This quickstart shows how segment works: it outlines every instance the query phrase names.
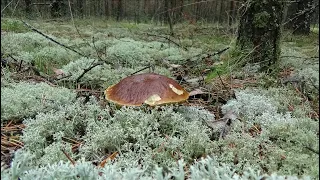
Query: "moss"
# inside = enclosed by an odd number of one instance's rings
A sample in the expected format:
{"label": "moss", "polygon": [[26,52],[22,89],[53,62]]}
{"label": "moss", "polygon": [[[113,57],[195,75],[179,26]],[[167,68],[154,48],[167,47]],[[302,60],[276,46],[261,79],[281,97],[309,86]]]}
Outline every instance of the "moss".
{"label": "moss", "polygon": [[270,22],[269,18],[271,18],[271,16],[268,12],[264,11],[259,13],[254,14],[254,18],[253,23],[255,27],[260,28],[266,28],[266,25],[267,27],[269,20]]}

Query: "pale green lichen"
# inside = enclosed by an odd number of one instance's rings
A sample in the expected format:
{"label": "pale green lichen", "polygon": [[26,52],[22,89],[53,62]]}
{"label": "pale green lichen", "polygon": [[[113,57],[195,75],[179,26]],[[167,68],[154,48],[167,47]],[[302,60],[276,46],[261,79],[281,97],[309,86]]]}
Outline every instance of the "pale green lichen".
{"label": "pale green lichen", "polygon": [[179,160],[176,165],[166,170],[156,165],[153,171],[149,172],[143,167],[136,167],[123,169],[119,168],[118,163],[109,163],[103,168],[96,167],[89,162],[82,160],[77,161],[75,166],[71,165],[70,162],[59,162],[40,167],[36,167],[31,170],[28,165],[32,164],[33,158],[32,154],[27,152],[25,153],[18,153],[12,164],[12,169],[2,170],[2,179],[17,179],[17,178],[29,180],[30,179],[34,180],[43,179],[90,179],[94,180],[107,179],[125,180],[134,179],[150,180],[155,179],[163,180],[176,179],[188,179],[192,180],[203,179],[236,179],[240,180],[259,179],[265,179],[269,180],[276,179],[282,180],[286,179],[293,180],[301,179],[306,180],[312,179],[306,175],[301,178],[294,176],[278,175],[275,173],[268,175],[252,169],[248,168],[241,174],[237,173],[232,166],[221,163],[218,162],[215,157],[208,157],[197,162],[194,165],[190,166],[190,171],[186,171],[184,167],[185,165],[184,160]]}
{"label": "pale green lichen", "polygon": [[66,105],[70,104],[75,100],[76,94],[69,89],[63,88],[52,87],[47,84],[43,83],[30,83],[23,82],[19,83],[13,83],[9,85],[1,87],[1,121],[2,123],[9,120],[22,120],[22,118],[35,116],[38,112],[47,112],[57,108],[62,105]]}
{"label": "pale green lichen", "polygon": [[292,117],[290,113],[282,113],[278,111],[277,105],[271,101],[265,95],[260,95],[259,91],[253,91],[247,90],[245,91],[240,91],[236,93],[236,99],[230,101],[222,108],[224,112],[232,110],[240,115],[241,121],[235,122],[229,135],[225,139],[217,145],[215,152],[222,152],[221,157],[222,162],[233,162],[236,158],[238,162],[237,167],[244,166],[271,172],[277,172],[285,174],[295,174],[297,175],[308,174],[315,178],[319,175],[319,171],[313,165],[319,166],[317,159],[317,154],[307,149],[309,148],[319,150],[319,137],[317,136],[319,123],[305,116],[300,118]]}

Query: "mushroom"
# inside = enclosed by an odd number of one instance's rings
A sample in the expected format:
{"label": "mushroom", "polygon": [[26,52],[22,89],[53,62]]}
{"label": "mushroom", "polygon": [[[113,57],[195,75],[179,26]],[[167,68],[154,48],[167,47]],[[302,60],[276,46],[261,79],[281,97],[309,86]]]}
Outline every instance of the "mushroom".
{"label": "mushroom", "polygon": [[145,73],[129,76],[123,79],[118,83],[109,87],[105,91],[106,99],[110,101],[120,105],[131,106],[139,106],[144,103],[153,106],[157,105],[184,101],[188,99],[189,93],[185,90],[175,81],[165,76],[153,73]]}

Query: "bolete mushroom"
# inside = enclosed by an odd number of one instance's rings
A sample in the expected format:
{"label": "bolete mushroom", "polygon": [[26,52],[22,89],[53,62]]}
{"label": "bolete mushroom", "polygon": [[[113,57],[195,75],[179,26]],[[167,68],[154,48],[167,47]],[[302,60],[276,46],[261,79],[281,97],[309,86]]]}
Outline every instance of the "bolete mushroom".
{"label": "bolete mushroom", "polygon": [[153,73],[145,73],[129,76],[123,79],[117,84],[113,85],[109,87],[105,90],[106,99],[110,101],[120,105],[131,106],[139,106],[144,103],[151,106],[184,101],[189,98],[189,93],[183,88],[175,81],[165,76]]}

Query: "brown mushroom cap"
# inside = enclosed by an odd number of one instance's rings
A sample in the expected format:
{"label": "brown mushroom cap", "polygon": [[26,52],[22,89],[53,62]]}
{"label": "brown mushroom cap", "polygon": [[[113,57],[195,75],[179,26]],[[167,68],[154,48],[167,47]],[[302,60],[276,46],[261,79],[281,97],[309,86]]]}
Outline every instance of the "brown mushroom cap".
{"label": "brown mushroom cap", "polygon": [[113,85],[109,87],[105,90],[106,99],[113,102],[117,104],[129,106],[139,106],[145,103],[151,106],[168,103],[171,103],[184,101],[189,98],[189,93],[182,88],[176,81],[165,76],[153,73],[146,73],[142,74],[134,75],[124,78],[117,84]]}

